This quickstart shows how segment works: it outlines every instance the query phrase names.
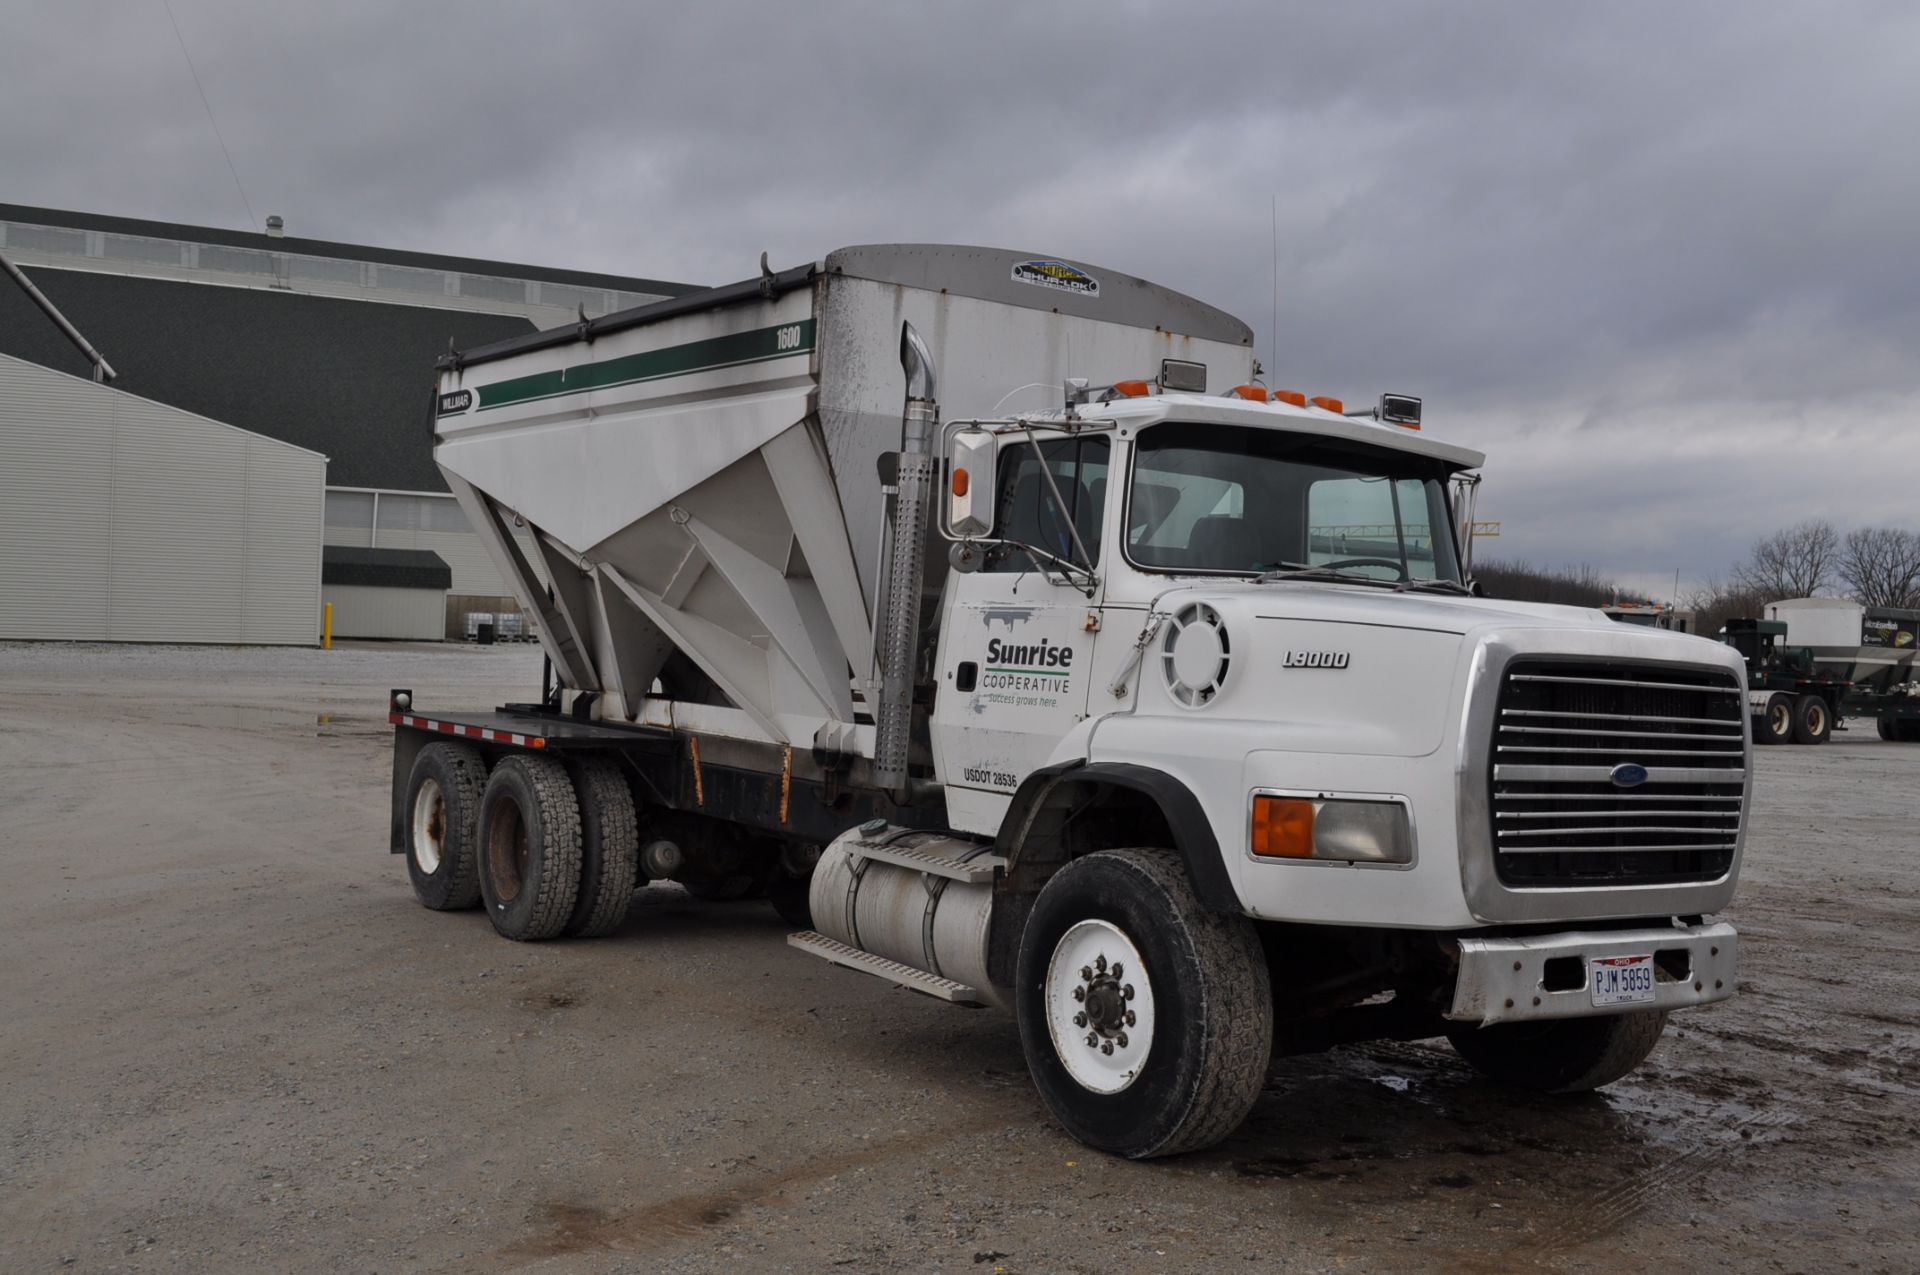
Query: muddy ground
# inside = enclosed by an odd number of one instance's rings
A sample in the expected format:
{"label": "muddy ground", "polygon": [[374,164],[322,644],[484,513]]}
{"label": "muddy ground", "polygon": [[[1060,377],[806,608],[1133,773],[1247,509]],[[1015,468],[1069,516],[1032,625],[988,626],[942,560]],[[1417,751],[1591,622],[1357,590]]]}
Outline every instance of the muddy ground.
{"label": "muddy ground", "polygon": [[1218,1149],[1168,1162],[1129,1164],[1086,1151],[1053,1128],[1025,1077],[1014,1027],[1003,1015],[955,1010],[794,953],[764,903],[700,904],[671,886],[649,888],[623,931],[604,941],[518,946],[496,938],[482,914],[437,915],[417,907],[387,842],[387,687],[412,685],[422,706],[475,707],[528,696],[539,675],[532,648],[363,648],[330,652],[0,645],[0,1271],[1003,1271],[1915,1271],[1920,1255],[1920,747],[1882,744],[1857,727],[1830,747],[1762,749],[1745,881],[1730,915],[1745,935],[1738,999],[1678,1018],[1648,1067],[1602,1094],[1568,1102],[1516,1097],[1477,1080],[1440,1042],[1360,1048],[1278,1064],[1249,1124]]}

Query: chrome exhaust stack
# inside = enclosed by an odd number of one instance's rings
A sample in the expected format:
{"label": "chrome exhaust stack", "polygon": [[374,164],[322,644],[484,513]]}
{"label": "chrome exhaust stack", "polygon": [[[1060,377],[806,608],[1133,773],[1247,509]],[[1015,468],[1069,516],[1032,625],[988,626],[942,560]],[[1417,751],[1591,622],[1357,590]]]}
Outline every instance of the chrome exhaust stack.
{"label": "chrome exhaust stack", "polygon": [[914,687],[925,563],[927,518],[935,463],[933,445],[939,422],[935,366],[928,347],[910,323],[902,323],[900,355],[907,383],[889,560],[878,623],[880,689],[877,703],[874,778],[904,804],[911,798],[908,777]]}

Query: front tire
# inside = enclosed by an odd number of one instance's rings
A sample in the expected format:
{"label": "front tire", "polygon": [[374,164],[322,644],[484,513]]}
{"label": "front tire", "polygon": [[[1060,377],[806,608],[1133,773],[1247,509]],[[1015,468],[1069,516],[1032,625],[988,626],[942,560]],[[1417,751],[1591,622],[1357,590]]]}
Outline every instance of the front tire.
{"label": "front tire", "polygon": [[1793,741],[1798,744],[1821,744],[1827,742],[1832,730],[1832,714],[1827,702],[1823,697],[1813,694],[1800,696],[1793,708]]}
{"label": "front tire", "polygon": [[1197,900],[1180,862],[1166,850],[1129,849],[1098,852],[1071,862],[1045,884],[1023,931],[1017,969],[1016,1014],[1029,1070],[1045,1104],[1068,1133],[1091,1147],[1133,1159],[1199,1150],[1223,1140],[1241,1124],[1260,1092],[1271,1056],[1273,1022],[1268,970],[1254,927],[1243,917],[1209,913]]}
{"label": "front tire", "polygon": [[578,799],[565,767],[550,758],[517,754],[497,763],[485,789],[480,824],[480,884],[489,917],[500,935],[518,941],[540,941],[561,934],[572,915],[580,886],[581,832]]}
{"label": "front tire", "polygon": [[1753,719],[1754,743],[1775,745],[1789,743],[1793,737],[1795,714],[1794,697],[1784,692],[1776,692],[1769,696],[1764,711]]}
{"label": "front tire", "polygon": [[1628,1074],[1649,1056],[1660,1039],[1668,1016],[1663,1010],[1610,1016],[1496,1025],[1491,1027],[1449,1026],[1447,1036],[1456,1051],[1478,1071],[1496,1082],[1550,1094],[1575,1094],[1604,1086]]}
{"label": "front tire", "polygon": [[408,875],[416,897],[428,909],[449,911],[471,909],[481,902],[478,870],[479,820],[487,774],[485,760],[469,745],[438,741],[421,749],[411,770],[405,799]]}

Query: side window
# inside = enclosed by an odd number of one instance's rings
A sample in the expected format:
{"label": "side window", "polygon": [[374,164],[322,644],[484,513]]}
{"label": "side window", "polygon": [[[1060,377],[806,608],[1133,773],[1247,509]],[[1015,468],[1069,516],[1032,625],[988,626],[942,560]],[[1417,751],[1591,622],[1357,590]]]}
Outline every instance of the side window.
{"label": "side window", "polygon": [[[1002,451],[996,500],[996,537],[1033,546],[1071,562],[1077,560],[1072,533],[1076,530],[1094,564],[1098,565],[1109,461],[1109,440],[1103,436],[1042,441],[1037,456],[1034,447],[1023,442]],[[1032,560],[1018,549],[1008,546],[989,551],[983,570],[1014,573],[1034,570]],[[1065,509],[1055,500],[1052,488],[1057,488]],[[1053,477],[1051,489],[1045,475]],[[1047,475],[1041,470],[1043,456]]]}

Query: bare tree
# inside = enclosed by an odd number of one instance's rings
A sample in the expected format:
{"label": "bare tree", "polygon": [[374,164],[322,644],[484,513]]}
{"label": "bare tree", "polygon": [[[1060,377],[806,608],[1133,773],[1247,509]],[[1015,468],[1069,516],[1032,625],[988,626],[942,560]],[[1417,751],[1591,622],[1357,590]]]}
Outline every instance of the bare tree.
{"label": "bare tree", "polygon": [[1755,542],[1749,561],[1736,570],[1733,582],[1742,589],[1764,595],[1767,601],[1812,596],[1835,579],[1840,557],[1840,537],[1830,522],[1814,519],[1777,532]]}
{"label": "bare tree", "polygon": [[1920,608],[1920,533],[1892,527],[1858,528],[1847,534],[1837,567],[1838,576],[1848,587],[1856,601],[1868,607]]}
{"label": "bare tree", "polygon": [[1764,618],[1764,604],[1777,598],[1777,594],[1746,588],[1736,580],[1725,581],[1709,578],[1686,597],[1685,608],[1695,613],[1694,632],[1704,636],[1714,636],[1731,618]]}
{"label": "bare tree", "polygon": [[1583,564],[1576,567],[1541,568],[1527,562],[1490,560],[1475,564],[1474,575],[1490,597],[1519,601],[1538,602],[1590,607],[1600,607],[1616,601],[1643,603],[1650,601],[1630,592],[1623,594],[1616,584],[1600,575],[1591,565]]}

